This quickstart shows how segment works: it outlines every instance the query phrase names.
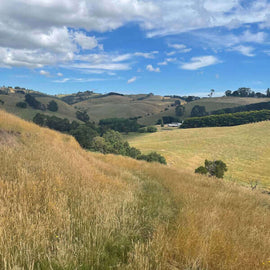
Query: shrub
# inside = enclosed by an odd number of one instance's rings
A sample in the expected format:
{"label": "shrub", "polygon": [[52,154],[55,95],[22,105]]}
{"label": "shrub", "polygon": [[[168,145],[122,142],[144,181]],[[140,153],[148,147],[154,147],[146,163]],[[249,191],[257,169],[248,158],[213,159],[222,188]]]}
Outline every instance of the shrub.
{"label": "shrub", "polygon": [[88,122],[90,119],[90,118],[86,111],[77,111],[76,114],[77,119],[78,119],[84,122]]}
{"label": "shrub", "polygon": [[4,105],[4,101],[0,99],[0,104]]}
{"label": "shrub", "polygon": [[223,178],[224,174],[227,170],[227,166],[226,165],[223,161],[219,160],[210,161],[206,160],[205,161],[205,166],[201,166],[196,169],[194,173],[207,174],[210,176],[214,176],[218,178]]}
{"label": "shrub", "polygon": [[141,155],[137,158],[140,160],[144,160],[148,162],[158,162],[162,164],[167,164],[166,161],[166,159],[161,155],[155,152],[151,152],[150,154],[146,155]]}
{"label": "shrub", "polygon": [[157,132],[157,128],[154,126],[151,126],[147,127],[146,131],[150,133],[152,133]]}
{"label": "shrub", "polygon": [[208,170],[203,166],[198,167],[196,170],[195,168],[195,173],[203,174],[207,174],[208,172]]}
{"label": "shrub", "polygon": [[23,108],[27,108],[27,103],[25,102],[18,102],[17,104],[16,102],[16,107]]}
{"label": "shrub", "polygon": [[140,128],[138,130],[139,133],[146,133],[146,128],[144,127]]}

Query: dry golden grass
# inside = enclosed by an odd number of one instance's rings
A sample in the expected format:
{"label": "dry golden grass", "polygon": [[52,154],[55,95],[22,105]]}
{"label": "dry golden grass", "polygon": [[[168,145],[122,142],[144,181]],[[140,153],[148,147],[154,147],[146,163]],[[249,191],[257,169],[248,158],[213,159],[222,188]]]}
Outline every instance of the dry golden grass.
{"label": "dry golden grass", "polygon": [[132,135],[127,138],[131,145],[144,150],[145,152],[156,151],[165,156],[168,162],[169,166],[176,168],[186,168],[193,172],[198,167],[204,164],[204,159],[213,160],[219,160],[220,159],[226,163],[229,171],[225,173],[225,180],[241,182],[249,185],[249,181],[259,181],[260,186],[266,188],[270,188],[270,146],[268,134],[270,134],[270,120],[263,122],[231,127],[206,128],[163,130],[159,132],[151,134],[145,134],[137,136]]}
{"label": "dry golden grass", "polygon": [[82,150],[73,138],[35,125],[21,120],[0,110],[0,130],[5,130],[5,136],[11,135],[16,142],[12,144],[0,143],[0,269],[166,269],[232,269],[239,270],[268,269],[270,257],[270,197],[233,184],[198,176],[184,170],[178,170],[157,164],[142,162],[119,156],[95,154]]}

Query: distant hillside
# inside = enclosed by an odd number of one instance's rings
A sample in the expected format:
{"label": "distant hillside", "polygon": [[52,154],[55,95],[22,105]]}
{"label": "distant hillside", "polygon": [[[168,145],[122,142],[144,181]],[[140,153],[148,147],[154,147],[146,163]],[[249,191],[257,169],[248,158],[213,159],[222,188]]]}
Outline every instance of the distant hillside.
{"label": "distant hillside", "polygon": [[[19,269],[139,269],[160,269],[257,270],[269,268],[270,240],[270,217],[269,212],[270,196],[265,194],[217,179],[193,174],[179,163],[173,168],[158,164],[143,162],[120,156],[96,154],[84,151],[72,137],[44,128],[39,127],[0,110],[0,199],[1,203],[0,268],[4,270]],[[191,143],[194,135],[186,136],[184,141],[175,133],[183,148],[188,152],[187,146],[195,148]],[[247,153],[241,147],[232,149],[240,158]],[[245,139],[246,130],[232,134]],[[268,127],[258,127],[257,137],[261,139],[260,133]],[[260,171],[259,163],[254,163],[253,170]],[[246,161],[254,159],[252,150]],[[210,143],[212,133],[208,131],[208,137]],[[171,148],[175,148],[176,144],[170,141]],[[254,144],[255,149],[262,150],[263,142],[260,149]],[[192,161],[187,157],[184,163]],[[200,149],[203,156],[207,153]],[[242,140],[242,144],[250,143]],[[166,142],[162,141],[163,148]]]}
{"label": "distant hillside", "polygon": [[76,110],[86,110],[90,117],[90,120],[97,122],[102,119],[109,118],[137,118],[139,123],[143,125],[152,125],[156,124],[158,120],[165,116],[171,116],[175,117],[175,105],[181,104],[185,106],[185,113],[182,118],[190,117],[191,110],[196,105],[205,106],[207,112],[226,108],[230,108],[253,103],[264,102],[270,101],[270,98],[250,98],[232,97],[204,98],[189,102],[184,101],[177,96],[160,96],[152,94],[124,95],[120,93],[111,92],[106,94],[100,94],[90,91],[80,92],[68,95],[51,96],[40,92],[21,88],[16,89],[12,88],[6,88],[0,91],[0,108],[4,109],[9,112],[28,120],[32,120],[35,115],[38,111],[28,106],[26,109],[16,107],[16,103],[24,101],[24,97],[27,92],[32,95],[43,104],[47,105],[49,101],[53,100],[57,102],[60,110],[54,113],[46,110],[45,114],[54,115],[62,118],[66,118],[72,121],[76,119]]}
{"label": "distant hillside", "polygon": [[[41,112],[50,115],[55,115],[61,118],[66,118],[70,120],[76,120],[76,109],[58,98],[54,96],[50,96],[39,92],[29,91],[13,90],[5,94],[0,94],[0,100],[3,102],[0,102],[0,109],[3,109],[20,117],[26,120],[32,121],[33,117],[39,112]],[[53,99],[58,105],[58,112],[52,112],[48,110],[44,111],[36,110],[29,106],[26,108],[22,108],[15,106],[19,102],[25,102],[25,93],[29,93],[34,97],[43,104],[46,105]]]}
{"label": "distant hillside", "polygon": [[[161,96],[151,95],[123,95],[115,94],[113,95],[105,95],[91,98],[87,100],[77,103],[73,104],[73,107],[77,109],[82,109],[87,111],[91,119],[98,121],[105,118],[117,117],[118,118],[130,118],[139,117],[138,122],[144,124],[144,120],[142,119],[165,112],[172,109],[174,104],[177,99],[180,103],[184,103],[183,101],[176,98],[166,98]],[[150,124],[155,124],[155,121],[150,121],[149,125]]]}

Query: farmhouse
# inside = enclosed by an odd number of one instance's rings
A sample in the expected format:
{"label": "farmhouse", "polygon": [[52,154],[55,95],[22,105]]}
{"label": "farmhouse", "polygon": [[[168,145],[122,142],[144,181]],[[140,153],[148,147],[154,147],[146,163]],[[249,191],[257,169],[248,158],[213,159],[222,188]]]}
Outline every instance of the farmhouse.
{"label": "farmhouse", "polygon": [[181,123],[172,123],[168,124],[168,127],[179,127],[183,124]]}

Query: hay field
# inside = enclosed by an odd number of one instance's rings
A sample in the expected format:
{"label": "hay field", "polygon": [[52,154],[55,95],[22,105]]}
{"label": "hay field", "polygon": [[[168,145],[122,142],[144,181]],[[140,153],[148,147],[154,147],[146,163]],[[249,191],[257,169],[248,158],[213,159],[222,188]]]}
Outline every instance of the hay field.
{"label": "hay field", "polygon": [[0,110],[0,200],[1,204],[0,227],[0,270],[19,269],[150,269],[169,270],[173,269],[210,270],[222,269],[239,270],[269,269],[270,263],[270,197],[235,184],[195,175],[184,169],[175,169],[159,164],[151,164],[120,156],[96,154],[84,151],[72,137],[29,123]]}
{"label": "hay field", "polygon": [[136,136],[134,134],[127,138],[131,145],[144,150],[144,152],[156,151],[165,156],[168,162],[169,166],[176,168],[185,168],[193,172],[198,166],[203,165],[205,159],[216,160],[222,159],[227,165],[229,169],[224,178],[231,181],[239,181],[247,184],[251,181],[259,180],[260,186],[270,188],[270,143],[269,139],[270,129],[270,121],[231,127],[224,127],[210,128],[161,130],[157,133],[140,135]]}

